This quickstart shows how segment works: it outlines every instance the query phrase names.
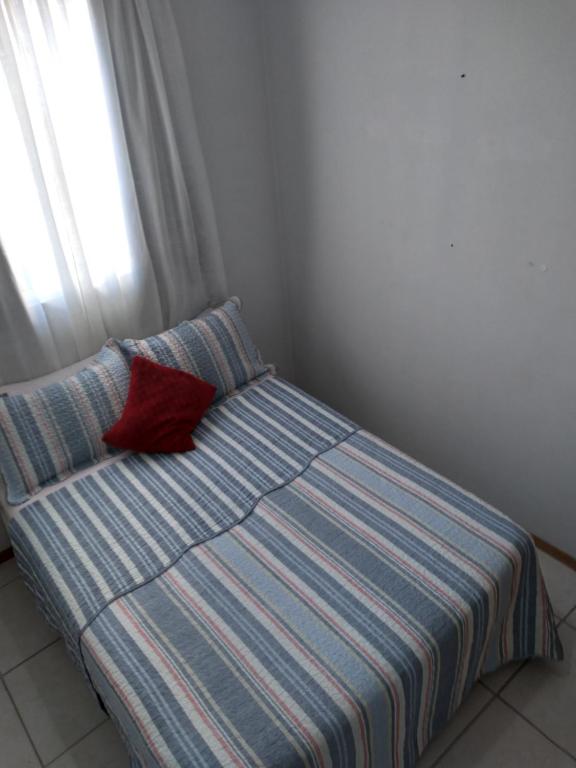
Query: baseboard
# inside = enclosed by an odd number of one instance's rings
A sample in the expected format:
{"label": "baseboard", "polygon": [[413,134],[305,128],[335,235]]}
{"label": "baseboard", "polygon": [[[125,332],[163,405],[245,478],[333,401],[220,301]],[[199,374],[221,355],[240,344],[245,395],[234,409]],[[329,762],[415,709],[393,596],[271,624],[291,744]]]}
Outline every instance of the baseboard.
{"label": "baseboard", "polygon": [[543,540],[537,536],[532,535],[536,547],[568,567],[576,571],[576,559],[567,553]]}
{"label": "baseboard", "polygon": [[2,563],[8,561],[13,558],[14,558],[14,553],[11,547],[7,549],[2,551],[0,551],[0,563]]}

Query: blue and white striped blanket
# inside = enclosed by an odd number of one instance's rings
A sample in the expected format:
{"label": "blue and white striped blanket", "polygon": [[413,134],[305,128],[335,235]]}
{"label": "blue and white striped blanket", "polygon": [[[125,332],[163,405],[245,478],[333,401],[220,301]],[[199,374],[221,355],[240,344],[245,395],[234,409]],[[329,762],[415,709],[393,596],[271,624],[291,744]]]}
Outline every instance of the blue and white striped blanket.
{"label": "blue and white striped blanket", "polygon": [[130,456],[23,508],[11,531],[19,562],[49,619],[59,628],[123,733],[138,765],[144,766],[265,766],[410,767],[434,735],[446,724],[482,672],[488,672],[510,660],[539,655],[557,659],[562,654],[532,541],[518,525],[277,377],[268,377],[213,408],[195,434],[196,452],[162,457]]}

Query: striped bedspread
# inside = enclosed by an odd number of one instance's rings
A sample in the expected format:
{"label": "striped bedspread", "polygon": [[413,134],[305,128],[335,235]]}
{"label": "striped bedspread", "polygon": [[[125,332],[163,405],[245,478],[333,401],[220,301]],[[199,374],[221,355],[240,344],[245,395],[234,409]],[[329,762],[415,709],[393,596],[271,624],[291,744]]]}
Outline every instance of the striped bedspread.
{"label": "striped bedspread", "polygon": [[481,673],[491,671],[507,661],[535,656],[557,658],[562,654],[532,541],[517,524],[282,380],[269,377],[212,409],[196,436],[197,451],[180,456],[127,458],[27,506],[11,526],[18,559],[48,618],[62,633],[122,732],[137,765],[149,767],[274,766],[410,768],[431,739],[450,719]]}

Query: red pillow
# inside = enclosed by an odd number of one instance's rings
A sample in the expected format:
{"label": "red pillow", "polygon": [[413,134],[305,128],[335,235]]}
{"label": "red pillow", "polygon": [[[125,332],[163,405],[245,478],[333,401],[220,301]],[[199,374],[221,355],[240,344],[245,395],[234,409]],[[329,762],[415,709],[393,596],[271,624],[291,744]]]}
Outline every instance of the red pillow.
{"label": "red pillow", "polygon": [[103,441],[116,448],[146,453],[166,453],[190,451],[195,448],[191,433],[200,421],[213,399],[216,387],[186,372],[159,364],[137,355],[133,360],[127,401],[120,419],[102,437]]}

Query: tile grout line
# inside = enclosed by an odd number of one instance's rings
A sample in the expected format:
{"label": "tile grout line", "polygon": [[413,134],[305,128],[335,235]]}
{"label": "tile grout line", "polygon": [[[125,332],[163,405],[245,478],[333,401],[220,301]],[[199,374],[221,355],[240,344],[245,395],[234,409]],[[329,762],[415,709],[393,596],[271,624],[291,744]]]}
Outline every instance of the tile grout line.
{"label": "tile grout line", "polygon": [[[542,735],[551,743],[562,751],[573,760],[576,761],[576,756],[572,754],[558,744],[545,733],[542,731],[504,699],[501,697],[501,693],[505,690],[520,673],[530,663],[531,659],[525,659],[499,690],[495,692],[480,679],[477,682],[490,694],[491,698],[470,722],[439,756],[436,761],[432,764],[431,768],[438,768],[440,763],[446,755],[456,744],[480,717],[497,699],[517,714],[529,725]],[[574,610],[574,607],[556,626],[556,630],[564,623]]]}
{"label": "tile grout line", "polygon": [[556,747],[572,760],[576,763],[576,756],[570,752],[564,747],[559,744],[547,734],[539,727],[532,722],[527,717],[499,695],[497,695],[498,700],[517,715],[542,736],[550,743]]}
{"label": "tile grout line", "polygon": [[43,762],[32,738],[18,708],[6,683],[2,674],[0,684],[2,684],[6,692],[10,702],[29,742],[40,766],[44,766]]}
{"label": "tile grout line", "polygon": [[63,640],[59,635],[57,638],[51,641],[40,649],[36,651],[29,656],[25,659],[19,662],[14,666],[7,670],[2,673],[2,677],[4,678],[12,673],[45,651]]}
{"label": "tile grout line", "polygon": [[[466,726],[461,732],[438,757],[436,761],[432,764],[431,768],[439,768],[441,762],[446,756],[472,727],[485,712],[497,700],[511,710],[523,720],[530,727],[541,735],[550,743],[561,751],[569,758],[576,763],[576,756],[571,753],[559,744],[499,695],[489,691],[491,695],[490,699],[478,713]],[[520,669],[513,675],[514,678]],[[508,683],[501,689],[504,690]],[[522,668],[526,665],[522,665]]]}
{"label": "tile grout line", "polygon": [[84,734],[67,747],[64,751],[60,753],[52,759],[47,763],[42,763],[44,768],[48,768],[65,755],[71,750],[92,734],[101,727],[111,720],[107,715],[106,718],[90,729]]}
{"label": "tile grout line", "polygon": [[20,573],[18,572],[15,576],[8,581],[4,583],[0,587],[0,592],[1,594],[2,590],[11,585],[16,581],[22,578]]}
{"label": "tile grout line", "polygon": [[41,654],[45,651],[62,641],[60,636],[55,639],[10,669],[0,674],[0,680],[17,715],[18,719],[22,725],[26,735],[41,766],[44,768],[53,764],[95,731],[109,721],[108,715],[102,720],[73,742],[64,750],[53,758],[47,764],[43,761],[37,749],[30,733],[22,717],[16,702],[12,695],[5,677],[10,674]]}
{"label": "tile grout line", "polygon": [[[495,697],[520,717],[531,727],[541,735],[548,741],[559,749],[576,762],[576,755],[574,755],[559,744],[521,712],[505,699],[501,695],[505,690],[519,674],[519,673],[529,665],[533,659],[526,659],[514,673],[499,690],[495,695]],[[570,625],[566,624],[566,620],[570,615],[574,609],[571,609],[569,613],[555,625],[556,630],[559,630],[561,626],[565,624],[571,629]]]}
{"label": "tile grout line", "polygon": [[[514,671],[510,677],[497,691],[493,692],[496,697],[499,697],[501,693],[519,674],[526,666],[530,663],[531,659],[525,659],[520,662],[519,668]],[[488,686],[484,686],[490,690]]]}
{"label": "tile grout line", "polygon": [[436,761],[432,764],[431,768],[437,768],[447,754],[456,744],[488,708],[493,704],[497,697],[492,691],[488,691],[491,697],[473,718],[439,756]]}
{"label": "tile grout line", "polygon": [[[556,624],[557,628],[562,624],[566,624],[568,620],[576,610],[576,606],[574,606],[561,618],[558,617],[559,621],[557,625]],[[568,626],[572,626],[569,623]]]}
{"label": "tile grout line", "polygon": [[4,583],[0,587],[0,593],[6,588],[13,584],[13,583],[21,578],[18,574],[17,576]]}
{"label": "tile grout line", "polygon": [[[571,611],[564,619],[560,620],[556,626],[557,631],[558,630],[562,627],[567,627],[568,629],[576,632],[576,626],[569,623],[568,624],[568,620],[571,616],[574,611]],[[575,614],[575,618],[576,620],[576,616]]]}

